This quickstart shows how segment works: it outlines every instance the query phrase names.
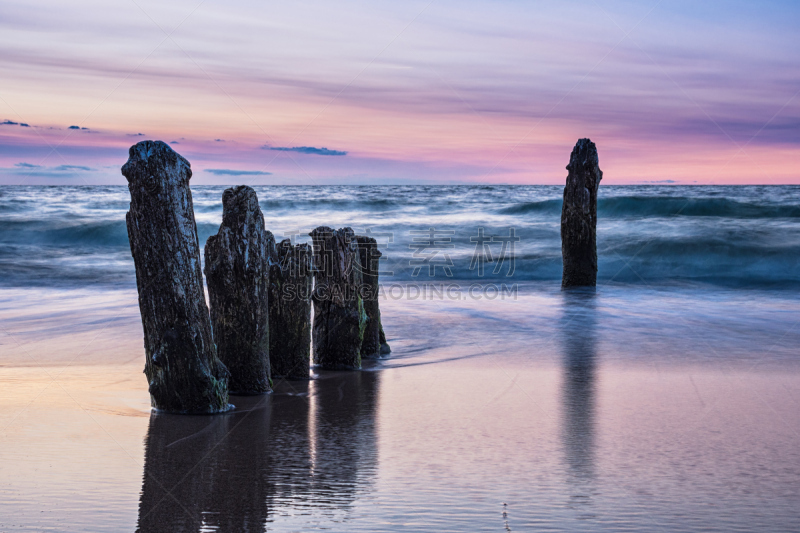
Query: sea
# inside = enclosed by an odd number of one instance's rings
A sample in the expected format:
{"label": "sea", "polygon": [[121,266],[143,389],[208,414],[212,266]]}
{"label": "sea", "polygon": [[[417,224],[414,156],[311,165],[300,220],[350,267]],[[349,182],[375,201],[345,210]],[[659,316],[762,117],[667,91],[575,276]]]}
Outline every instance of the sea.
{"label": "sea", "polygon": [[[0,186],[0,531],[454,531],[587,531],[798,532],[800,516],[800,186],[601,186],[598,203],[598,277],[596,289],[561,290],[560,222],[562,186],[255,186],[267,227],[279,241],[309,242],[308,232],[321,225],[376,237],[382,254],[380,307],[391,354],[348,373],[313,369],[309,381],[277,381],[271,395],[232,398],[235,410],[216,416],[182,416],[151,412],[144,369],[144,353],[135,277],[125,223],[130,196],[125,186]],[[223,186],[193,186],[192,193],[200,247],[220,227]]]}

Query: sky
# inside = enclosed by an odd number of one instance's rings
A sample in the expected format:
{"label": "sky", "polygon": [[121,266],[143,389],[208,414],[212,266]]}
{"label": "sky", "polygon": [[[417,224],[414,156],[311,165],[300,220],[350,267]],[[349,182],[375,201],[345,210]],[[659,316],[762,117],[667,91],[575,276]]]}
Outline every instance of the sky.
{"label": "sky", "polygon": [[144,139],[163,140],[192,163],[194,184],[564,184],[570,152],[578,138],[587,137],[597,144],[605,184],[765,184],[800,183],[800,1],[520,1],[286,1],[4,0],[0,5],[0,184],[126,184],[120,170],[130,146]]}

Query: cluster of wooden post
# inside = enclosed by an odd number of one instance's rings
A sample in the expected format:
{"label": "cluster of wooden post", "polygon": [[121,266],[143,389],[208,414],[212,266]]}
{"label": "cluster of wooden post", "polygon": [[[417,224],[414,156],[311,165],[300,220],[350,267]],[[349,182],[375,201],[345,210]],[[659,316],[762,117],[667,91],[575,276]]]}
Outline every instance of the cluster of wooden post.
{"label": "cluster of wooden post", "polygon": [[[211,306],[210,313],[205,301],[198,240],[189,183],[192,173],[189,162],[161,141],[143,141],[129,148],[129,161],[121,168],[130,188],[131,202],[126,221],[135,266],[146,353],[145,369],[153,407],[166,411],[185,413],[214,413],[229,410],[228,393],[255,394],[271,391],[272,377],[308,379],[313,340],[313,363],[324,369],[358,369],[363,358],[375,358],[390,351],[382,328],[378,303],[378,263],[381,256],[374,238],[355,235],[351,228],[333,229],[322,225],[311,232],[312,246],[284,241],[276,245],[273,235],[266,229],[255,191],[246,185],[227,189],[223,194],[223,221],[217,234],[209,238],[205,248],[205,268]],[[598,187],[602,177],[596,147],[589,139],[580,139],[571,153],[561,215],[563,287],[596,286],[597,266],[596,236]],[[315,315],[311,325],[312,301]]]}
{"label": "cluster of wooden post", "polygon": [[[230,409],[228,393],[257,394],[271,391],[273,377],[308,380],[313,336],[314,363],[323,369],[359,369],[363,359],[389,352],[383,333],[377,299],[379,253],[374,239],[356,236],[352,229],[317,228],[310,233],[314,245],[292,245],[288,239],[276,244],[273,235],[266,229],[255,191],[246,185],[230,188],[223,192],[223,221],[217,234],[210,237],[205,246],[205,270],[211,307],[209,311],[204,298],[199,246],[189,184],[191,164],[161,141],[143,141],[130,148],[128,161],[122,168],[131,192],[131,207],[126,219],[136,274],[145,340],[146,364],[152,407],[175,413],[216,413]],[[313,328],[311,322],[312,300],[315,314]]]}

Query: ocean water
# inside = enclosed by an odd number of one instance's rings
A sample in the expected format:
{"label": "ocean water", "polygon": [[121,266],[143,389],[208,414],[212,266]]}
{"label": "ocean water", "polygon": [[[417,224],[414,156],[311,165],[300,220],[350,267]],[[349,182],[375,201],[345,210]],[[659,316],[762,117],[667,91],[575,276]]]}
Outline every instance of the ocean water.
{"label": "ocean water", "polygon": [[[309,382],[279,382],[270,396],[233,398],[237,409],[226,415],[185,417],[150,413],[134,273],[123,220],[129,201],[126,187],[1,187],[0,201],[0,531],[775,531],[798,531],[800,505],[800,187],[601,186],[598,231],[599,274],[597,290],[560,290],[560,187],[257,187],[267,226],[277,236],[308,242],[307,232],[320,224],[375,235],[383,252],[381,313],[393,354],[356,372],[315,372]],[[192,188],[200,243],[219,228],[222,186]]]}
{"label": "ocean water", "polygon": [[[336,228],[350,225],[358,232],[374,234],[381,242],[385,267],[384,281],[431,278],[428,264],[415,275],[414,260],[433,255],[434,249],[422,250],[433,228],[436,246],[435,279],[507,278],[508,263],[495,275],[495,263],[479,276],[478,265],[470,269],[481,227],[486,238],[508,237],[514,228],[514,281],[557,281],[561,276],[560,237],[561,186],[365,187],[256,187],[266,224],[277,237],[309,242],[308,232],[321,224]],[[637,283],[698,282],[737,287],[786,287],[800,285],[800,186],[713,187],[709,186],[602,186],[598,208],[599,281]],[[126,187],[0,187],[0,284],[7,286],[135,286],[124,216],[130,200]],[[225,187],[200,186],[192,188],[200,245],[218,229],[221,218],[221,194]],[[486,243],[495,258],[501,251],[502,241]],[[451,263],[450,276],[441,268]]]}

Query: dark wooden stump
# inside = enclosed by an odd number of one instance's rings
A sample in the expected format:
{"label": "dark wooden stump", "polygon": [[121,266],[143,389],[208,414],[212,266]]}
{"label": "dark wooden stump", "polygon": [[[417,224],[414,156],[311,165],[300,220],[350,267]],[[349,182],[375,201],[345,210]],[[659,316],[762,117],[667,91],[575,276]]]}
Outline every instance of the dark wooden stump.
{"label": "dark wooden stump", "polygon": [[192,174],[189,162],[161,141],[143,141],[130,148],[128,161],[122,168],[122,173],[127,179],[131,196],[130,209],[126,216],[128,234],[135,265],[146,357],[145,372],[148,379],[152,406],[161,410],[178,413],[214,413],[228,410],[228,371],[218,358],[212,336],[212,329],[204,296],[199,247],[189,182]]}
{"label": "dark wooden stump", "polygon": [[291,379],[309,379],[311,341],[311,295],[313,274],[311,270],[311,249],[306,243],[293,246],[288,238],[277,244],[277,253],[270,270],[269,320],[270,324],[270,359],[273,376]]}
{"label": "dark wooden stump", "polygon": [[356,369],[361,367],[361,349],[366,321],[366,316],[361,295],[363,280],[357,243],[352,228],[334,230],[327,227],[318,227],[310,233],[313,241],[313,247],[315,286],[312,298],[314,305],[313,338],[313,349],[314,363],[325,369]]}
{"label": "dark wooden stump", "polygon": [[362,236],[355,236],[358,245],[362,270],[363,286],[362,295],[364,308],[367,318],[361,349],[361,358],[377,358],[390,351],[389,347],[383,335],[378,297],[379,291],[379,261],[382,254],[378,249],[376,240],[370,237]]}
{"label": "dark wooden stump", "polygon": [[379,340],[381,348],[381,355],[386,355],[391,353],[391,349],[386,339],[384,331],[381,324]]}
{"label": "dark wooden stump", "polygon": [[217,235],[210,236],[205,247],[205,269],[211,307],[211,319],[219,358],[227,367],[230,373],[229,387],[232,394],[259,394],[271,391],[269,347],[269,258],[274,246],[274,236],[264,229],[264,220],[255,191],[246,185],[225,189],[222,196],[223,208],[223,220]]}
{"label": "dark wooden stump", "polygon": [[602,172],[599,168],[598,156],[595,144],[588,139],[580,139],[573,149],[567,169],[569,171],[564,192],[561,222],[562,252],[563,266],[562,287],[581,286],[595,286],[597,273],[596,229],[597,219],[597,196],[599,184],[602,178]]}

